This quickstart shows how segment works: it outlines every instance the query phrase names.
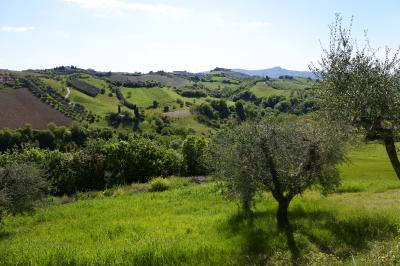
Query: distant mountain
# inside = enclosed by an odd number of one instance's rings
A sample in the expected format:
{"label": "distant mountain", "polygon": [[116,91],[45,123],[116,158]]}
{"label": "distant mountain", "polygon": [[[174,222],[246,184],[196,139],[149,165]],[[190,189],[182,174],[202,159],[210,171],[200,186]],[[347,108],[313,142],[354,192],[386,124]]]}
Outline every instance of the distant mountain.
{"label": "distant mountain", "polygon": [[280,76],[288,75],[291,76],[302,77],[315,79],[317,78],[312,72],[306,71],[301,71],[289,70],[279,67],[276,67],[267,69],[259,70],[254,70],[236,69],[232,69],[232,72],[233,71],[245,74],[252,76],[259,76],[263,77],[268,76],[271,78],[277,78]]}

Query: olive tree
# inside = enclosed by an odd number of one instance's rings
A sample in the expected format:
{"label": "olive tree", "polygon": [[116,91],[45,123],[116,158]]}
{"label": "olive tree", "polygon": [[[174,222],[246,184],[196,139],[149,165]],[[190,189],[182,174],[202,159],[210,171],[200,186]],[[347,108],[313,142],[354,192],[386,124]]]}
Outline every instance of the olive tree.
{"label": "olive tree", "polygon": [[8,212],[12,214],[22,213],[26,211],[31,211],[33,208],[34,201],[41,199],[49,189],[49,185],[43,177],[43,172],[33,164],[20,163],[12,163],[0,169],[0,222],[4,212]]}
{"label": "olive tree", "polygon": [[400,164],[397,154],[395,144],[400,123],[400,66],[399,49],[394,54],[387,47],[385,56],[378,56],[378,50],[372,50],[367,39],[364,48],[358,49],[356,41],[351,38],[351,23],[348,28],[342,27],[342,18],[337,14],[336,21],[331,27],[330,44],[328,48],[324,48],[322,58],[317,64],[310,67],[321,80],[317,90],[320,102],[321,113],[332,122],[350,125],[359,130],[365,135],[367,141],[376,140],[383,142],[392,165],[400,180]]}
{"label": "olive tree", "polygon": [[278,227],[282,229],[289,227],[288,208],[293,198],[313,186],[318,186],[322,188],[322,192],[326,193],[334,189],[340,183],[339,174],[336,165],[344,159],[344,150],[343,139],[340,133],[321,126],[310,120],[291,120],[286,119],[282,121],[271,121],[258,124],[245,124],[233,129],[229,129],[219,132],[212,140],[211,160],[216,176],[222,179],[230,195],[240,196],[244,211],[249,212],[252,200],[256,192],[269,191],[278,203],[278,209],[276,215]]}

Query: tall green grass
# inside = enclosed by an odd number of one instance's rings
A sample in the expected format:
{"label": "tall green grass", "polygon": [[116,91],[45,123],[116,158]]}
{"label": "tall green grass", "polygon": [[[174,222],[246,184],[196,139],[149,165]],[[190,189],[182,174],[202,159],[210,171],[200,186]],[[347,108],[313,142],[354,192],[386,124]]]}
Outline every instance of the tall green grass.
{"label": "tall green grass", "polygon": [[289,265],[293,263],[308,265],[394,265],[400,264],[399,236],[400,212],[399,183],[381,146],[377,144],[361,146],[350,154],[351,164],[343,165],[341,169],[344,178],[342,189],[337,193],[324,197],[315,190],[307,191],[303,196],[296,198],[290,208],[290,219],[293,226],[293,231],[282,232],[276,231],[275,212],[277,205],[269,194],[257,195],[253,216],[241,216],[238,202],[228,200],[219,193],[213,182],[199,185],[185,181],[164,192],[150,192],[138,193],[137,185],[124,188],[124,193],[99,193],[99,195],[111,195],[82,200],[63,205],[54,205],[39,209],[32,215],[7,217],[4,222],[4,228],[0,236],[0,265],[32,264],[37,265],[243,265]]}

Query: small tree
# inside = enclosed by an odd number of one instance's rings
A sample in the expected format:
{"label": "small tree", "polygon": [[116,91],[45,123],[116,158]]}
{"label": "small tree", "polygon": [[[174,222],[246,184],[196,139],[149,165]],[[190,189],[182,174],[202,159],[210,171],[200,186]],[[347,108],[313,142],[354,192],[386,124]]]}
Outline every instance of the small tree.
{"label": "small tree", "polygon": [[367,39],[364,49],[358,49],[355,42],[351,37],[351,24],[348,30],[342,26],[342,18],[337,14],[336,21],[331,27],[331,35],[329,48],[323,50],[323,56],[318,66],[310,67],[321,80],[318,92],[322,113],[332,122],[351,125],[363,131],[367,140],[379,140],[384,142],[391,164],[400,180],[400,164],[395,147],[396,133],[400,126],[400,60],[399,55],[400,49],[390,58],[390,50],[386,48],[386,58],[381,60],[370,47]]}
{"label": "small tree", "polygon": [[32,164],[19,164],[15,163],[0,169],[0,222],[2,217],[2,216],[6,211],[12,214],[22,213],[26,211],[31,211],[33,208],[33,203],[41,198],[49,188],[48,184],[42,176],[44,174],[39,169]]}
{"label": "small tree", "polygon": [[250,211],[251,202],[256,192],[261,191],[270,191],[272,195],[279,205],[276,216],[279,229],[289,227],[288,208],[291,201],[295,196],[301,194],[307,189],[316,184],[320,185],[325,194],[339,184],[339,173],[335,165],[343,160],[344,151],[340,135],[332,131],[319,126],[314,122],[307,120],[284,120],[286,121],[255,124],[244,124],[235,129],[222,131],[212,141],[212,162],[217,175],[225,181],[229,192],[234,195],[239,195],[245,212]]}
{"label": "small tree", "polygon": [[205,154],[207,146],[207,143],[204,138],[198,136],[191,135],[187,136],[182,145],[182,153],[186,167],[187,174],[192,176],[195,175],[204,174],[205,170]]}

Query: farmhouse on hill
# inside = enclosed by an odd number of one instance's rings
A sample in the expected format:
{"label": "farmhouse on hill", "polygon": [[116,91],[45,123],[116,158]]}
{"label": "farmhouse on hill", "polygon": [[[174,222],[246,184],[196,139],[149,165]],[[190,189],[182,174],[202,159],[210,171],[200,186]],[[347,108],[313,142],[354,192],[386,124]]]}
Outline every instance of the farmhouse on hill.
{"label": "farmhouse on hill", "polygon": [[0,83],[2,83],[14,81],[15,80],[11,77],[7,76],[0,76]]}

